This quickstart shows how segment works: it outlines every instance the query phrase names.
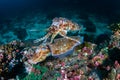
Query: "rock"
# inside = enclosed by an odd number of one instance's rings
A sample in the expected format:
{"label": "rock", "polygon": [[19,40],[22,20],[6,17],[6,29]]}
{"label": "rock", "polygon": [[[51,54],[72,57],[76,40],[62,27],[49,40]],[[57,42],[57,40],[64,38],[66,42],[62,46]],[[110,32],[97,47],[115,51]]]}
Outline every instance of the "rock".
{"label": "rock", "polygon": [[27,37],[27,34],[26,29],[22,28],[17,28],[14,30],[14,34],[17,35],[18,39],[23,40]]}

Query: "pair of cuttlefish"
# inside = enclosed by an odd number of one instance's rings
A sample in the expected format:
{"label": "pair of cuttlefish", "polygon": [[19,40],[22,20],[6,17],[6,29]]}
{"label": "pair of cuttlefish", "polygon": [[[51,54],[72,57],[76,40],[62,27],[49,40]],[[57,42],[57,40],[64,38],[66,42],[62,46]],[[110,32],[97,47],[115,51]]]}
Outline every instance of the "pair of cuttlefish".
{"label": "pair of cuttlefish", "polygon": [[[44,40],[44,41],[48,41],[47,40],[51,35],[51,40],[50,42],[46,42],[45,45],[41,44],[40,47],[39,45],[35,51],[34,55],[32,57],[29,61],[30,63],[35,64],[42,61],[46,59],[47,56],[52,55],[52,56],[61,58],[67,56],[67,55],[72,53],[75,46],[76,46],[82,43],[83,41],[83,37],[78,36],[70,37],[67,36],[67,32],[70,31],[80,30],[81,29],[78,25],[78,24],[71,21],[65,18],[59,17],[61,18],[54,18],[52,23],[48,30],[47,36],[46,34],[43,38],[41,38],[36,40],[33,42],[37,43]],[[54,39],[58,34],[62,36],[63,38]]]}

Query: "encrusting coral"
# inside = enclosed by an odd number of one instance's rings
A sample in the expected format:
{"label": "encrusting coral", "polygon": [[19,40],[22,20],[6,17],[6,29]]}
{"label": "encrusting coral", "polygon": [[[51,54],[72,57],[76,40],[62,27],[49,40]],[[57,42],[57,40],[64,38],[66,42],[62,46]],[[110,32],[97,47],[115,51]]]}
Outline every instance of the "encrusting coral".
{"label": "encrusting coral", "polygon": [[[27,80],[25,79],[34,80],[82,80],[120,80],[120,52],[120,28],[118,23],[114,25],[111,25],[111,29],[113,30],[113,34],[111,36],[109,43],[105,47],[99,48],[96,44],[89,42],[87,42],[83,41],[83,37],[79,35],[75,36],[66,36],[67,32],[65,35],[64,33],[69,30],[80,30],[77,24],[65,18],[54,18],[52,24],[48,31],[48,35],[43,38],[41,38],[34,41],[37,42],[44,40],[41,44],[39,43],[34,44],[32,41],[31,43],[28,41],[24,42],[20,41],[13,41],[7,44],[0,46],[0,78],[4,80],[5,79],[20,79]],[[56,35],[62,33],[64,34],[63,38],[59,38],[55,39]],[[52,36],[49,41],[48,37]],[[59,31],[58,32],[58,33],[55,32]]]}

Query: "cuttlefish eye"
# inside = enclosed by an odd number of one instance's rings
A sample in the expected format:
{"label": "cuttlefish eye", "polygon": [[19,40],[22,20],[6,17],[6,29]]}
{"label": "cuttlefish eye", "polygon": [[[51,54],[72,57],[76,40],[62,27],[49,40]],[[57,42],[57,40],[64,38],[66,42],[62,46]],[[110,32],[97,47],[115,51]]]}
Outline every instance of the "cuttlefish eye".
{"label": "cuttlefish eye", "polygon": [[58,28],[60,24],[61,23],[56,21],[52,23],[52,26],[57,26]]}
{"label": "cuttlefish eye", "polygon": [[75,25],[73,27],[76,29],[80,29],[80,26],[79,25],[75,23]]}
{"label": "cuttlefish eye", "polygon": [[79,30],[80,29],[79,25],[75,23],[76,24],[72,24],[71,29],[72,30]]}

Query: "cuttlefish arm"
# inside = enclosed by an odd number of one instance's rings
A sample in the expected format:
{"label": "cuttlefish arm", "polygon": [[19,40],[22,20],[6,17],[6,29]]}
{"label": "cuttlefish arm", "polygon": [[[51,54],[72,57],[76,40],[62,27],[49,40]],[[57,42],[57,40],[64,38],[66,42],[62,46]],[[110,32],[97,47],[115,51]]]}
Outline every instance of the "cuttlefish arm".
{"label": "cuttlefish arm", "polygon": [[34,43],[37,43],[41,41],[46,40],[50,37],[51,33],[49,33],[44,36],[44,37],[34,40]]}

